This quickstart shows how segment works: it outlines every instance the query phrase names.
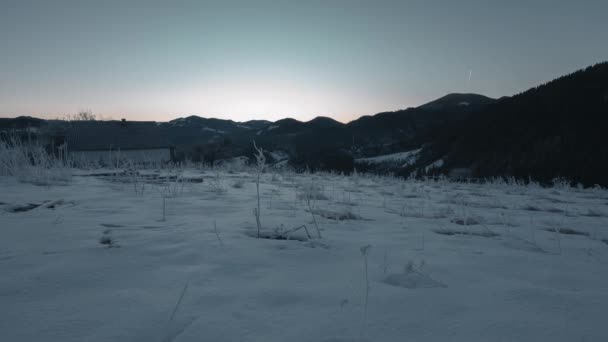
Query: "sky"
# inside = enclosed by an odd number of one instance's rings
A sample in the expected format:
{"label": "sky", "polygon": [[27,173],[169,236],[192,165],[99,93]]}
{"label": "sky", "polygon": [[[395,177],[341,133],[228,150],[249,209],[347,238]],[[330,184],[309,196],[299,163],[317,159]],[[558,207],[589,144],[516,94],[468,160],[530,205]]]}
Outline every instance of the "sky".
{"label": "sky", "polygon": [[417,106],[452,92],[471,92],[493,97],[509,96],[573,71],[608,59],[608,1],[513,0],[407,1],[315,1],[212,1],[18,0],[0,0],[0,118],[27,115],[46,118],[61,118],[87,109],[101,118],[166,121],[190,115],[245,121],[253,119],[275,120],[287,117],[306,120],[319,116],[328,116],[343,122],[365,115]]}

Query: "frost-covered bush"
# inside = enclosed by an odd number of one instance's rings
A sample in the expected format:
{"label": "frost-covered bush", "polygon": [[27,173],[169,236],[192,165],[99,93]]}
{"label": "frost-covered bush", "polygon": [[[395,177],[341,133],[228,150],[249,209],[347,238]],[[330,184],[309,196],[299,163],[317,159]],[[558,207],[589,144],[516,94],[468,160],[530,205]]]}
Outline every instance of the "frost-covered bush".
{"label": "frost-covered bush", "polygon": [[63,184],[71,181],[71,172],[67,158],[64,149],[60,156],[56,157],[49,153],[41,146],[37,144],[25,144],[16,135],[0,135],[0,175],[16,177],[20,182],[38,185],[48,185]]}
{"label": "frost-covered bush", "polygon": [[440,235],[455,236],[460,235],[467,236],[471,236],[484,237],[488,238],[500,236],[500,234],[494,232],[483,226],[479,226],[479,228],[464,229],[456,228],[444,228],[444,227],[437,229],[433,230],[433,232]]}
{"label": "frost-covered bush", "polygon": [[208,182],[209,189],[213,192],[220,194],[226,192],[226,188],[220,176],[220,172],[216,172],[215,176],[210,178]]}
{"label": "frost-covered bush", "polygon": [[257,231],[257,237],[260,238],[261,225],[260,218],[261,214],[260,199],[260,181],[261,175],[264,171],[266,166],[266,159],[264,155],[264,152],[262,148],[258,148],[253,140],[253,146],[255,151],[254,155],[256,160],[256,188],[257,202],[257,206],[254,210],[254,215],[256,219]]}
{"label": "frost-covered bush", "polygon": [[342,210],[330,210],[318,208],[312,208],[311,214],[312,213],[327,219],[343,221],[344,220],[361,220],[362,218],[358,215],[352,212],[352,209],[349,207],[347,207]]}
{"label": "frost-covered bush", "polygon": [[232,187],[236,189],[240,189],[244,187],[244,181],[242,180],[239,180],[235,181],[232,185]]}
{"label": "frost-covered bush", "polygon": [[401,217],[410,218],[425,218],[436,219],[447,218],[455,215],[454,210],[449,206],[444,206],[433,208],[434,207],[425,208],[424,206],[416,207],[411,204],[404,204],[398,213]]}
{"label": "frost-covered bush", "polygon": [[109,248],[118,247],[120,246],[116,244],[116,240],[111,236],[111,231],[112,230],[108,229],[104,231],[103,231],[102,235],[99,239],[98,242],[102,245],[107,247]]}
{"label": "frost-covered bush", "polygon": [[299,189],[298,195],[298,199],[303,200],[329,200],[325,193],[325,189],[321,183],[310,182],[301,185]]}
{"label": "frost-covered bush", "polygon": [[479,217],[466,216],[464,217],[455,217],[450,221],[453,223],[459,225],[463,225],[467,226],[472,225],[477,225],[481,223],[483,220]]}
{"label": "frost-covered bush", "polygon": [[315,204],[317,199],[328,199],[323,193],[323,187],[320,187],[312,178],[310,184],[306,184],[300,189],[300,193],[296,196],[301,200],[302,200],[306,203],[308,210],[311,214],[313,222],[317,232],[317,236],[320,240],[321,236],[319,227],[315,217]]}

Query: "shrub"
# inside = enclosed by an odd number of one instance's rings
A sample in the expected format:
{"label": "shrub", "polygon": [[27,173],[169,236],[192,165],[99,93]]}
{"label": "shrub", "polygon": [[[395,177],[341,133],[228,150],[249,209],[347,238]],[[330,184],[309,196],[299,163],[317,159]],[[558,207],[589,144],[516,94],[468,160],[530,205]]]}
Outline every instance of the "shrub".
{"label": "shrub", "polygon": [[65,155],[65,148],[61,157],[56,157],[48,152],[41,146],[35,143],[27,144],[23,143],[17,135],[5,135],[0,134],[0,175],[16,177],[18,181],[38,185],[48,185],[63,184],[71,181],[71,170],[67,167],[70,163]]}
{"label": "shrub", "polygon": [[587,232],[585,232],[569,228],[563,228],[557,229],[551,228],[547,228],[546,231],[552,232],[556,232],[560,234],[569,235],[589,236],[591,235]]}
{"label": "shrub", "polygon": [[239,180],[235,181],[232,185],[232,187],[236,189],[240,189],[244,187],[244,181],[242,180]]}
{"label": "shrub", "polygon": [[260,203],[260,179],[261,175],[264,171],[266,164],[266,160],[263,149],[256,146],[255,141],[253,141],[253,146],[255,151],[254,155],[256,160],[256,186],[257,202],[257,206],[254,210],[254,215],[256,219],[257,231],[257,237],[260,237],[261,226],[260,217],[261,213],[260,208],[261,210]]}
{"label": "shrub", "polygon": [[362,218],[358,215],[354,214],[349,208],[345,208],[344,210],[340,211],[334,211],[323,209],[317,208],[312,209],[312,213],[331,220],[340,220],[338,221],[347,220],[361,220]]}
{"label": "shrub", "polygon": [[320,183],[311,182],[301,186],[298,193],[298,199],[303,200],[328,200],[328,198],[324,192],[324,188]]}
{"label": "shrub", "polygon": [[484,237],[496,237],[500,235],[500,234],[493,232],[488,229],[480,230],[475,230],[471,229],[467,230],[454,229],[444,228],[433,230],[437,234],[450,236],[461,235],[466,235]]}

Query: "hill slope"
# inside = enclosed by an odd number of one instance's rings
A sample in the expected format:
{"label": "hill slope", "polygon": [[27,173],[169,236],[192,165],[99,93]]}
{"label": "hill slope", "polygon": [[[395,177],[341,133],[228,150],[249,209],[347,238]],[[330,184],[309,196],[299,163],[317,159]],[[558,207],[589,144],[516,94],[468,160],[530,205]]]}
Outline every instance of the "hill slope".
{"label": "hill slope", "polygon": [[487,106],[455,125],[443,128],[431,149],[436,158],[447,154],[445,168],[450,169],[465,167],[470,169],[472,176],[484,177],[491,176],[510,176],[548,181],[556,177],[565,177],[588,185],[597,184],[608,185],[608,143],[605,138],[608,131],[608,62],[595,65],[560,78],[512,97]]}

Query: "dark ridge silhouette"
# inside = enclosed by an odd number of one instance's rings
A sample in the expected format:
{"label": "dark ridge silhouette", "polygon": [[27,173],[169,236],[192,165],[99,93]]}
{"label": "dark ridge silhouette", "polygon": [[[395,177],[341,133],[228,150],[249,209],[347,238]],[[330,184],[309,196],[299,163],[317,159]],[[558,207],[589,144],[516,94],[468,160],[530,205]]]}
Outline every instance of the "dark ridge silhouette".
{"label": "dark ridge silhouette", "polygon": [[[288,155],[290,164],[297,169],[328,169],[351,172],[354,158],[368,157],[423,148],[415,164],[373,171],[394,172],[404,176],[414,172],[420,175],[440,173],[477,177],[510,176],[549,182],[556,177],[563,177],[588,185],[598,184],[608,186],[608,150],[605,135],[608,130],[608,63],[604,62],[559,78],[511,97],[502,97],[498,100],[477,94],[450,94],[417,107],[365,116],[344,124],[327,117],[317,117],[305,123],[288,117],[277,121],[253,120],[245,122],[190,116],[163,123],[155,123],[155,136],[160,145],[175,147],[175,160],[210,161],[252,154],[252,140],[268,151],[279,150]],[[21,130],[21,135],[33,133],[73,136],[74,125],[58,120],[44,120],[28,117],[0,119],[0,131]],[[444,161],[442,166],[429,171],[426,166],[440,159]],[[108,125],[101,122],[92,121],[85,124],[91,127]]]}
{"label": "dark ridge silhouette", "polygon": [[458,93],[452,93],[438,99],[425,104],[416,108],[425,109],[440,110],[452,107],[465,106],[469,106],[478,107],[493,103],[497,100],[481,95],[468,93],[464,94]]}
{"label": "dark ridge silhouette", "polygon": [[510,176],[522,179],[534,179],[546,183],[559,176],[588,185],[599,184],[608,187],[608,143],[605,136],[608,131],[608,61],[587,68],[562,77],[509,98],[503,99],[476,112],[457,124],[443,127],[431,149],[436,157],[447,155],[444,172],[457,168],[469,168],[473,177]]}

